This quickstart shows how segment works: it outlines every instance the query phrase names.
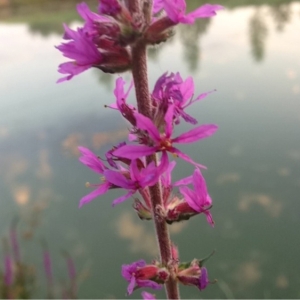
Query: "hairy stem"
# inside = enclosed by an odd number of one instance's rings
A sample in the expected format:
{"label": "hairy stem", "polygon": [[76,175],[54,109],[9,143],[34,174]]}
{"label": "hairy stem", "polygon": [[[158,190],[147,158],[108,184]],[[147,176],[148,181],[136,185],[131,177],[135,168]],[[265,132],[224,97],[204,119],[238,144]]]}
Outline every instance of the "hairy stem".
{"label": "hairy stem", "polygon": [[[162,264],[170,270],[170,278],[165,285],[168,299],[179,299],[179,292],[172,262],[171,242],[167,224],[158,213],[159,209],[158,208],[163,206],[163,201],[160,181],[157,184],[149,188],[152,208],[152,212],[160,254]],[[138,111],[144,115],[150,118],[152,117],[151,110],[151,102],[148,83],[146,47],[145,42],[141,41],[132,46],[132,71],[135,87],[137,101]],[[139,0],[130,0],[128,2],[131,13],[140,14],[142,13],[139,4]],[[151,156],[147,157],[147,163],[154,161],[157,165],[157,158],[155,154]]]}

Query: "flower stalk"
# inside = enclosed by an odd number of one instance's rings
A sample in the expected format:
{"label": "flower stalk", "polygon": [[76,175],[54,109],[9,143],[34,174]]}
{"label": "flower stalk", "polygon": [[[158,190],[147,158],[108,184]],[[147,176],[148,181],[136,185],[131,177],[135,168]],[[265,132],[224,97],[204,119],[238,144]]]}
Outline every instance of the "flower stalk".
{"label": "flower stalk", "polygon": [[[60,65],[59,72],[68,76],[61,78],[58,82],[66,81],[92,67],[108,73],[118,73],[131,70],[136,94],[136,107],[125,102],[132,87],[132,81],[126,93],[124,89],[125,81],[121,78],[117,78],[114,92],[116,103],[104,106],[117,111],[132,125],[129,131],[129,141],[136,144],[120,143],[105,154],[106,162],[87,148],[79,147],[81,154],[80,161],[94,172],[102,175],[100,183],[87,185],[96,188],[80,200],[80,207],[113,189],[125,189],[126,193],[112,202],[113,207],[138,193],[142,199],[136,197],[133,207],[141,220],[153,220],[160,256],[159,260],[149,264],[142,260],[122,266],[122,275],[129,283],[127,290],[129,296],[137,288],[148,287],[159,290],[164,284],[168,299],[180,299],[178,283],[195,286],[201,291],[210,283],[206,269],[195,260],[188,263],[179,264],[178,251],[171,241],[168,226],[175,222],[185,221],[198,214],[205,214],[209,225],[215,225],[211,214],[212,200],[208,193],[205,180],[199,168],[207,169],[174,146],[178,144],[189,144],[211,136],[216,132],[218,126],[214,124],[203,124],[173,138],[174,127],[182,120],[193,125],[198,124],[197,120],[185,111],[187,107],[204,98],[212,92],[202,93],[194,99],[194,83],[191,76],[184,80],[179,73],[164,73],[157,81],[151,94],[149,90],[147,62],[147,46],[163,43],[173,34],[173,28],[178,24],[193,24],[197,18],[213,17],[222,6],[206,4],[187,14],[185,0],[99,0],[99,15],[92,12],[85,3],[77,5],[78,12],[85,21],[84,26],[75,31],[65,26],[64,39],[69,40],[56,48],[65,56],[74,60]],[[170,162],[168,154],[183,159],[195,167],[194,174],[171,184],[171,173],[177,162]],[[172,187],[178,187],[182,196],[174,196]],[[143,299],[154,299],[153,295],[144,292]],[[195,186],[193,190],[186,186],[191,184]]]}
{"label": "flower stalk", "polygon": [[[169,280],[165,283],[166,291],[168,299],[180,299],[179,291],[176,279],[172,265],[171,243],[170,236],[167,224],[158,213],[158,208],[163,206],[163,199],[160,179],[155,185],[149,188],[152,209],[152,213],[160,255],[161,262],[164,266],[168,267],[170,274]],[[132,72],[135,88],[138,112],[150,118],[152,117],[151,108],[151,101],[148,81],[147,58],[146,45],[142,40],[132,47],[132,56],[134,59],[132,62]],[[133,14],[139,7],[139,0],[130,0],[129,8]],[[154,154],[145,158],[148,164],[153,161],[157,166],[157,158],[156,154]],[[146,14],[142,17],[147,18]],[[147,10],[143,12],[147,14]],[[151,9],[151,4],[149,6]]]}
{"label": "flower stalk", "polygon": [[[170,275],[169,279],[165,284],[168,299],[179,299],[179,292],[176,279],[171,262],[172,258],[171,253],[171,242],[167,224],[164,219],[162,219],[158,212],[158,207],[163,207],[163,201],[160,180],[155,185],[149,188],[152,209],[152,213],[155,226],[156,235],[162,264],[169,268]],[[132,54],[134,58],[132,65],[132,71],[135,87],[138,111],[142,114],[148,117],[151,117],[150,92],[149,93],[146,51],[146,44],[140,43],[132,47]],[[156,154],[147,157],[146,160],[148,164],[154,160],[156,166],[157,164],[157,160]]]}

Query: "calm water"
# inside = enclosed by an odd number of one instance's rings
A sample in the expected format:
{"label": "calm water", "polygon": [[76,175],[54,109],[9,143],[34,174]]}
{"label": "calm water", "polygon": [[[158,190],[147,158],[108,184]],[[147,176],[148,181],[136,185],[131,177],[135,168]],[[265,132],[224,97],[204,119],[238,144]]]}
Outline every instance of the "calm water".
{"label": "calm water", "polygon": [[[199,22],[193,27],[178,28],[175,37],[165,45],[151,50],[149,64],[151,86],[164,71],[180,71],[183,76],[193,75],[196,83],[196,94],[217,88],[216,92],[197,105],[191,114],[204,122],[219,123],[220,129],[216,135],[194,146],[188,146],[183,149],[195,159],[209,167],[205,174],[214,204],[212,211],[216,224],[214,229],[210,228],[203,216],[194,217],[190,222],[171,225],[173,241],[179,245],[181,260],[204,257],[214,249],[218,250],[207,264],[211,279],[218,278],[217,284],[200,293],[194,288],[181,288],[182,298],[300,298],[299,242],[300,210],[300,45],[299,41],[300,23],[300,3],[287,1],[274,5],[261,1],[247,1],[243,6],[237,1],[218,1],[228,8],[212,19]],[[119,192],[98,199],[78,210],[79,199],[89,191],[85,187],[85,181],[96,182],[99,178],[78,162],[77,145],[86,145],[102,156],[105,150],[126,137],[125,124],[115,112],[104,109],[103,105],[114,101],[112,93],[115,78],[91,70],[64,84],[54,84],[58,78],[57,65],[65,60],[53,46],[61,42],[61,23],[67,20],[74,28],[80,24],[72,2],[64,1],[64,5],[50,7],[45,5],[0,7],[0,109],[1,113],[0,126],[0,235],[6,235],[12,218],[21,214],[20,235],[34,234],[32,240],[22,239],[22,257],[28,262],[36,266],[41,277],[36,296],[44,297],[41,250],[38,240],[42,237],[48,241],[58,283],[68,276],[60,253],[62,249],[68,250],[75,259],[80,278],[79,298],[124,298],[127,284],[120,276],[120,265],[142,258],[149,260],[157,256],[152,224],[140,221],[131,208],[131,200],[112,209],[111,202]],[[175,178],[187,176],[193,168],[179,160]],[[189,11],[199,5],[202,1],[189,1]],[[140,292],[136,292],[133,297],[140,298]],[[183,126],[179,129],[184,131],[188,126]],[[95,6],[98,1],[89,1]]]}

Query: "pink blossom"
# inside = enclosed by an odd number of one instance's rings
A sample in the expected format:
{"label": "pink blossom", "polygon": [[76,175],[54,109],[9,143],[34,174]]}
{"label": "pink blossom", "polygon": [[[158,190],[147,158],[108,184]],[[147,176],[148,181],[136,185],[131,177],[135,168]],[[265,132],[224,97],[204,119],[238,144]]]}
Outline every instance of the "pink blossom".
{"label": "pink blossom", "polygon": [[182,144],[191,143],[210,136],[217,130],[217,126],[213,124],[202,125],[182,134],[175,138],[171,138],[173,131],[173,123],[174,105],[170,105],[165,116],[165,133],[161,134],[151,119],[139,113],[135,113],[137,125],[136,127],[147,132],[149,140],[147,145],[127,145],[120,148],[113,152],[114,155],[126,158],[133,159],[143,156],[147,156],[160,151],[163,152],[169,152],[193,164],[201,167],[205,167],[195,162],[187,155],[183,153],[172,145],[176,143]]}
{"label": "pink blossom", "polygon": [[153,3],[152,10],[152,14],[154,15],[156,14],[163,9],[164,5],[164,0],[154,0]]}
{"label": "pink blossom", "polygon": [[129,296],[132,293],[136,287],[148,287],[154,289],[161,289],[162,285],[157,283],[153,280],[158,274],[159,269],[157,266],[153,265],[147,265],[145,261],[144,260],[140,260],[138,261],[133,263],[129,265],[123,265],[122,268],[122,275],[129,283],[127,290]]}
{"label": "pink blossom", "polygon": [[155,85],[154,89],[152,93],[152,98],[154,102],[158,105],[159,109],[161,109],[159,106],[165,106],[162,102],[166,102],[170,104],[174,103],[174,118],[175,124],[179,124],[181,116],[185,121],[195,125],[198,123],[197,120],[185,112],[186,108],[197,101],[203,99],[213,91],[203,93],[199,95],[193,100],[194,92],[194,82],[192,77],[189,77],[185,80],[183,80],[179,73],[172,73],[169,75],[165,72],[157,81]]}
{"label": "pink blossom", "polygon": [[[103,174],[106,169],[108,169],[103,163],[93,152],[88,149],[84,147],[80,147],[78,148],[82,155],[79,159],[80,161],[81,162],[95,172],[99,174]],[[103,178],[103,182],[99,184],[90,185],[88,186],[92,186],[96,187],[96,189],[87,195],[83,197],[80,201],[79,207],[81,207],[86,204],[90,202],[95,198],[106,193],[113,185],[109,182],[104,179]]]}
{"label": "pink blossom", "polygon": [[136,122],[133,114],[136,110],[136,108],[131,105],[127,104],[126,101],[128,97],[128,95],[133,85],[133,80],[130,84],[126,92],[124,90],[124,86],[126,82],[120,77],[116,79],[114,94],[116,98],[116,103],[115,103],[105,106],[114,109],[119,110],[123,117],[127,119],[132,125],[136,125]]}
{"label": "pink blossom", "polygon": [[64,24],[65,31],[65,35],[72,40],[67,43],[63,43],[55,47],[62,52],[64,56],[74,60],[69,62],[63,63],[59,65],[59,72],[63,74],[70,74],[67,76],[62,78],[57,81],[59,83],[71,79],[75,76],[94,66],[101,64],[103,57],[91,39],[87,37],[84,33],[82,29],[78,29],[78,31],[74,31]]}
{"label": "pink blossom", "polygon": [[126,194],[114,200],[112,204],[114,206],[124,201],[138,191],[150,186],[152,186],[157,183],[161,174],[168,168],[168,158],[166,154],[164,154],[158,167],[151,163],[145,167],[141,160],[137,159],[131,160],[130,165],[128,169],[120,165],[116,164],[116,170],[112,170],[105,166],[101,160],[92,152],[88,149],[83,147],[78,147],[82,155],[79,159],[82,163],[97,173],[103,175],[101,184],[89,184],[88,186],[96,187],[96,189],[81,199],[79,207],[81,207],[91,201],[95,198],[106,193],[109,189],[116,188],[122,188],[128,191]]}
{"label": "pink blossom", "polygon": [[14,278],[13,273],[13,262],[10,256],[11,255],[6,255],[4,261],[4,272],[3,276],[4,280],[4,284],[7,286],[11,286],[13,283]]}
{"label": "pink blossom", "polygon": [[84,32],[88,33],[89,36],[94,36],[98,34],[97,28],[96,24],[103,23],[111,22],[111,19],[105,16],[101,15],[98,14],[91,11],[88,6],[85,2],[83,2],[76,5],[78,14],[85,20],[84,28]]}
{"label": "pink blossom", "polygon": [[144,300],[154,300],[156,299],[155,295],[152,294],[145,291],[144,290],[141,294]]}
{"label": "pink blossom", "polygon": [[194,190],[192,190],[185,186],[179,188],[180,192],[184,197],[185,200],[192,209],[199,213],[204,213],[206,216],[208,223],[212,226],[214,226],[214,222],[211,215],[209,211],[209,209],[212,205],[212,200],[208,193],[206,183],[204,178],[201,173],[199,169],[194,170],[193,178],[193,182]]}
{"label": "pink blossom", "polygon": [[201,270],[201,275],[199,281],[198,288],[201,290],[205,289],[209,283],[208,274],[207,269],[204,267],[202,267]]}
{"label": "pink blossom", "polygon": [[197,261],[196,260],[191,262],[190,266],[182,270],[178,273],[177,277],[180,282],[185,285],[195,286],[201,291],[205,289],[210,282],[208,278],[208,273],[206,268],[205,267],[201,267],[197,265]]}
{"label": "pink blossom", "polygon": [[44,267],[48,284],[51,285],[52,285],[53,281],[52,266],[52,264],[50,254],[48,250],[45,250],[43,254],[43,259]]}
{"label": "pink blossom", "polygon": [[99,13],[102,14],[108,15],[113,17],[117,15],[122,11],[122,7],[121,6],[117,0],[101,0],[99,6]]}
{"label": "pink blossom", "polygon": [[220,5],[216,5],[206,4],[187,14],[185,14],[186,8],[186,4],[185,0],[163,0],[164,9],[167,14],[167,15],[174,23],[175,24],[181,23],[188,24],[193,24],[197,18],[206,18],[211,17],[216,15],[216,11],[217,11],[224,8]]}
{"label": "pink blossom", "polygon": [[132,160],[130,165],[129,174],[126,176],[121,172],[111,170],[107,170],[103,173],[107,181],[108,181],[114,185],[122,188],[128,190],[126,194],[118,198],[113,201],[113,206],[122,202],[127,199],[139,190],[147,187],[152,186],[157,183],[161,174],[165,171],[168,166],[168,159],[166,153],[162,158],[160,165],[157,167],[155,167],[154,163],[151,163],[144,168],[140,169],[138,167],[136,159]]}

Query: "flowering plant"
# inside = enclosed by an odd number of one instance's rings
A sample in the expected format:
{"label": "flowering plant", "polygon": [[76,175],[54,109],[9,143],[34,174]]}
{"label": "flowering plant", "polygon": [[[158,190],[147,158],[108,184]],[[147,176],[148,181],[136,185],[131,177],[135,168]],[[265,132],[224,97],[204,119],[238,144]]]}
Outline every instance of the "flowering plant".
{"label": "flowering plant", "polygon": [[[178,24],[193,24],[197,18],[206,18],[214,16],[223,6],[206,4],[187,14],[185,0],[99,0],[98,13],[93,13],[84,2],[77,5],[77,11],[85,21],[84,26],[73,31],[66,24],[64,38],[66,42],[56,47],[71,61],[59,65],[59,72],[65,75],[58,82],[67,81],[90,68],[96,68],[108,73],[132,72],[133,81],[125,92],[125,82],[120,76],[116,80],[114,93],[116,102],[106,106],[117,111],[132,125],[129,131],[129,145],[125,142],[114,147],[106,153],[107,164],[87,148],[79,147],[81,154],[80,161],[95,172],[103,175],[101,183],[89,184],[94,190],[80,200],[80,207],[113,189],[125,189],[125,194],[113,201],[113,207],[138,193],[141,199],[136,198],[133,206],[141,220],[153,220],[155,226],[160,254],[160,259],[149,264],[142,260],[122,266],[122,275],[128,282],[128,294],[141,287],[148,287],[158,289],[165,285],[168,299],[179,299],[178,283],[195,286],[202,291],[209,283],[207,270],[203,265],[203,261],[195,259],[187,263],[180,263],[177,249],[171,241],[167,227],[174,222],[180,222],[202,213],[206,216],[208,223],[213,226],[214,222],[211,214],[212,200],[208,193],[206,183],[200,169],[206,168],[178,149],[175,145],[193,143],[213,135],[217,129],[216,124],[202,124],[174,138],[173,134],[174,128],[183,120],[193,125],[198,124],[197,120],[186,112],[186,108],[207,96],[211,91],[203,93],[194,98],[194,83],[192,78],[183,79],[179,73],[164,73],[157,81],[151,94],[148,87],[146,47],[164,42],[174,34],[174,27]],[[193,174],[174,183],[171,182],[171,174],[177,162],[169,160],[169,154],[182,159],[193,165],[195,169]],[[125,103],[133,85],[136,93],[136,107]],[[143,299],[154,299],[154,295],[142,292]],[[173,195],[174,187],[179,187],[180,195]],[[194,189],[188,188],[191,183]]]}
{"label": "flowering plant", "polygon": [[[62,282],[55,277],[53,270],[53,264],[48,245],[45,239],[41,239],[42,253],[42,259],[44,267],[44,277],[37,272],[37,268],[25,258],[24,250],[21,243],[24,239],[31,240],[35,234],[36,224],[30,226],[29,230],[24,231],[25,225],[17,226],[21,219],[17,216],[12,221],[8,233],[2,239],[3,256],[1,256],[2,260],[0,264],[0,299],[34,299],[38,291],[37,286],[43,287],[41,290],[45,299],[53,299],[57,298],[68,299],[77,299],[78,278],[80,274],[76,272],[74,261],[68,252],[63,251],[63,256],[66,263],[66,267],[69,279]],[[44,280],[47,286],[43,286]],[[22,228],[20,231],[18,227]]]}

